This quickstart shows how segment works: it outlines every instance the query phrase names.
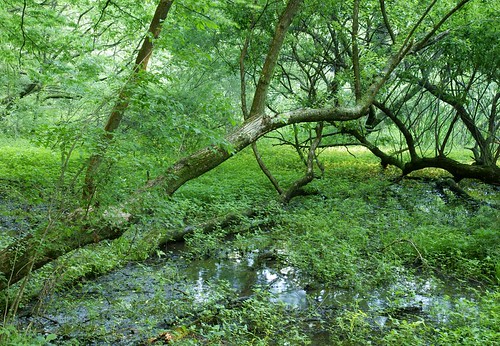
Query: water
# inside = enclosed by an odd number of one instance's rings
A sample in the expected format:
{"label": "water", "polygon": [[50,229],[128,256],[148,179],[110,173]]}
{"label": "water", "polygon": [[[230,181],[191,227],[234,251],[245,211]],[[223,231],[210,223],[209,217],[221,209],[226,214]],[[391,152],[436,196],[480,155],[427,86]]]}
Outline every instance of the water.
{"label": "water", "polygon": [[[446,322],[447,311],[453,308],[448,296],[473,298],[458,285],[431,277],[413,275],[404,268],[400,268],[396,281],[362,294],[353,290],[325,286],[320,283],[306,284],[300,272],[285,263],[276,260],[276,254],[256,251],[244,254],[230,252],[220,257],[190,261],[183,257],[183,250],[181,244],[164,258],[152,260],[142,263],[131,263],[113,272],[63,292],[57,292],[43,302],[44,310],[32,316],[27,308],[19,322],[25,325],[31,324],[42,333],[75,338],[87,344],[98,345],[108,344],[119,345],[134,345],[175,326],[177,321],[189,316],[191,310],[199,310],[211,303],[225,299],[217,286],[224,285],[238,297],[245,299],[253,295],[256,288],[270,292],[270,302],[281,302],[292,308],[301,310],[314,309],[326,316],[355,305],[368,316],[372,327],[379,330],[390,326],[391,316],[420,317],[435,323]],[[309,330],[315,345],[328,345],[329,334],[313,321],[304,324],[304,328]]]}

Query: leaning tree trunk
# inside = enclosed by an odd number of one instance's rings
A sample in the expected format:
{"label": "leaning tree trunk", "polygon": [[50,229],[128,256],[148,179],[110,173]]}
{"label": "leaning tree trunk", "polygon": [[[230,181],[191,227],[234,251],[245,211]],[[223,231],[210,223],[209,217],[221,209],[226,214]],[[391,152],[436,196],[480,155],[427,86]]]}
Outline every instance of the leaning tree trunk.
{"label": "leaning tree trunk", "polygon": [[[138,194],[152,188],[161,188],[165,194],[170,195],[186,182],[200,176],[214,168],[264,135],[271,131],[294,123],[324,121],[339,121],[359,118],[365,114],[368,104],[355,106],[351,108],[315,109],[302,109],[274,116],[267,116],[259,115],[250,119],[234,132],[226,137],[225,144],[217,146],[210,146],[180,160],[155,179],[151,180]],[[70,232],[54,226],[23,238],[6,248],[0,251],[0,291],[26,276],[30,271],[36,269],[66,253],[77,248],[106,239],[114,239],[120,236],[126,231],[126,227],[117,227],[103,226],[90,230],[80,229]]]}
{"label": "leaning tree trunk", "polygon": [[[171,195],[186,182],[198,177],[216,167],[261,137],[270,132],[288,125],[309,122],[334,121],[345,121],[357,119],[365,115],[372,103],[376,94],[402,59],[399,54],[390,60],[382,76],[376,79],[357,105],[350,107],[341,107],[317,109],[301,109],[281,114],[274,115],[258,114],[250,118],[238,129],[226,137],[223,144],[210,146],[180,160],[165,170],[165,172],[147,183],[145,187],[137,191],[137,195],[151,188],[161,188],[166,195]],[[56,227],[50,227],[37,233],[24,237],[0,252],[0,291],[20,280],[34,270],[72,250],[100,240],[117,238],[125,232],[126,228],[99,227],[90,231],[82,229],[67,234],[67,230],[62,230]]]}
{"label": "leaning tree trunk", "polygon": [[112,109],[104,129],[105,133],[100,140],[104,144],[99,151],[90,157],[85,176],[85,183],[83,189],[83,199],[89,203],[93,196],[96,190],[96,184],[95,177],[102,162],[105,149],[113,137],[113,133],[119,126],[123,118],[125,110],[128,108],[132,90],[138,81],[140,72],[147,69],[148,63],[153,51],[153,43],[152,39],[157,39],[162,29],[162,25],[168,14],[174,0],[161,0],[157,7],[146,36],[136,58],[135,65],[130,78],[118,94],[117,100]]}
{"label": "leaning tree trunk", "polygon": [[[152,188],[160,188],[168,195],[172,194],[187,181],[198,177],[216,167],[232,156],[271,131],[293,124],[309,122],[334,121],[345,121],[357,119],[365,115],[373,103],[376,95],[380,89],[387,81],[394,70],[411,50],[424,45],[433,35],[428,34],[422,41],[412,44],[409,36],[398,52],[389,59],[385,68],[366,90],[363,96],[358,98],[357,102],[354,106],[317,109],[301,109],[285,113],[269,116],[261,108],[264,101],[255,101],[256,108],[251,111],[252,116],[244,122],[242,126],[225,138],[224,144],[210,146],[180,160],[165,170],[163,174],[148,182],[137,194]],[[117,238],[125,232],[126,227],[108,227],[104,226],[90,230],[80,229],[70,231],[49,225],[47,228],[17,241],[0,252],[0,291],[20,280],[34,270],[70,251],[90,243],[106,239]],[[444,23],[443,19],[431,30],[432,34]],[[290,0],[289,4],[297,5],[302,1]],[[464,4],[470,0],[463,0],[452,11]],[[268,81],[264,81],[260,88],[267,88]],[[138,196],[131,196],[132,203]],[[161,1],[161,3],[171,3],[171,1]],[[270,54],[274,48],[270,46]],[[418,27],[421,21],[414,26]]]}

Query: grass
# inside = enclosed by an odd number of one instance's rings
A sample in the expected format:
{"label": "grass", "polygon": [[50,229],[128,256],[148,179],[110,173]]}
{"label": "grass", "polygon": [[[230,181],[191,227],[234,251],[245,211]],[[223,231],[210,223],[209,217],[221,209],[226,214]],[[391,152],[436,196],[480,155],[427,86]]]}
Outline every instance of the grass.
{"label": "grass", "polygon": [[[435,277],[451,277],[474,289],[481,287],[476,300],[464,299],[450,317],[449,322],[436,325],[429,321],[392,316],[391,328],[375,331],[367,313],[359,308],[354,300],[329,316],[314,316],[325,323],[322,328],[330,332],[330,341],[335,344],[363,344],[369,341],[375,344],[452,344],[459,341],[465,345],[488,344],[498,336],[498,281],[500,277],[500,222],[498,210],[487,206],[477,207],[450,195],[447,203],[441,198],[432,182],[405,180],[394,183],[400,173],[395,169],[382,170],[376,159],[365,149],[356,147],[348,149],[338,148],[325,150],[321,157],[325,166],[325,176],[315,180],[306,188],[319,194],[294,198],[288,206],[276,204],[276,193],[267,179],[259,170],[250,150],[245,150],[208,173],[186,184],[171,198],[158,197],[143,202],[155,213],[145,215],[118,240],[93,245],[70,253],[53,266],[48,266],[36,273],[27,290],[27,297],[39,291],[42,286],[61,291],[113,269],[131,260],[141,261],[154,251],[155,240],[168,228],[180,228],[231,213],[257,208],[261,214],[252,220],[243,220],[251,230],[228,239],[222,229],[209,234],[195,233],[187,239],[191,257],[222,256],[222,249],[230,249],[244,253],[257,249],[273,251],[280,254],[280,261],[298,271],[303,284],[351,290],[360,296],[398,280],[400,267],[414,275],[421,273]],[[0,178],[2,182],[0,215],[3,225],[0,246],[6,246],[16,235],[8,230],[8,220],[15,225],[24,222],[23,233],[36,226],[36,220],[47,216],[43,207],[26,212],[21,206],[43,205],[55,191],[53,187],[60,173],[60,157],[49,150],[38,148],[23,140],[11,143],[2,142],[0,152]],[[305,345],[309,339],[300,326],[311,314],[287,312],[286,307],[269,303],[266,292],[252,298],[251,303],[235,308],[214,304],[206,306],[208,322],[189,326],[177,343],[181,345],[196,344],[199,337],[215,344],[236,336],[241,344],[257,344],[294,342]],[[265,143],[261,147],[263,158],[285,188],[303,174],[305,167],[296,159],[293,151]],[[110,200],[127,192],[128,184],[139,186],[142,178],[125,156],[114,168],[110,177],[115,187],[106,198]],[[466,180],[463,185],[473,197],[492,202],[498,202],[498,192],[489,186]],[[23,333],[6,325],[4,332],[14,344],[23,344]],[[290,314],[290,323],[294,322],[293,335],[281,335],[275,331],[290,326],[274,316]],[[417,173],[437,178],[443,173],[434,169]],[[224,287],[214,288],[214,293],[226,297],[230,292]],[[465,316],[460,316],[460,309],[470,308]],[[78,159],[69,172],[75,175]],[[17,220],[9,219],[12,212],[18,213]],[[176,280],[182,280],[182,272],[176,272]],[[64,197],[69,198],[79,195],[75,192]],[[39,345],[49,341],[38,338]],[[217,313],[215,322],[210,316]],[[244,329],[251,324],[252,330]]]}
{"label": "grass", "polygon": [[28,142],[23,140],[13,140],[9,143],[5,142],[1,143],[0,158],[0,176],[3,182],[15,182],[19,184],[23,184],[28,188],[32,188],[36,186],[49,186],[54,183],[59,175],[59,158],[51,150],[35,147]]}

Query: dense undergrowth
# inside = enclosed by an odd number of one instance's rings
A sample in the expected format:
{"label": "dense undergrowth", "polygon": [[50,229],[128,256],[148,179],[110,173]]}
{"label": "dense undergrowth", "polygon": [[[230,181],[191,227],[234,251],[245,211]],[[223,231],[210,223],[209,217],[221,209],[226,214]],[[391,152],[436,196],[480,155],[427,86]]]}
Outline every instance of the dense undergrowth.
{"label": "dense undergrowth", "polygon": [[[122,238],[111,242],[102,242],[73,252],[34,274],[26,287],[21,306],[33,306],[33,297],[38,296],[40,312],[48,305],[67,304],[58,302],[64,292],[81,287],[98,276],[132,261],[144,261],[150,256],[164,258],[168,272],[162,272],[161,282],[177,283],[183,281],[183,268],[170,262],[169,247],[155,248],[164,230],[191,227],[215,218],[252,209],[258,213],[252,217],[243,217],[229,227],[206,233],[196,230],[186,236],[187,251],[182,255],[187,262],[205,258],[223,258],[235,253],[240,256],[257,251],[266,254],[281,268],[293,268],[298,285],[312,291],[318,287],[350,292],[351,300],[340,302],[328,309],[319,302],[310,302],[307,308],[298,309],[277,301],[265,287],[253,287],[253,294],[241,300],[224,281],[214,282],[210,296],[204,301],[196,301],[187,290],[178,298],[166,303],[158,292],[153,305],[129,306],[126,311],[130,320],[148,319],[137,333],[178,345],[214,344],[247,345],[287,345],[320,344],[315,335],[322,335],[323,344],[356,345],[374,344],[387,345],[494,345],[500,338],[500,295],[498,288],[500,277],[500,214],[498,208],[500,197],[497,188],[472,181],[463,181],[459,185],[476,200],[467,200],[436,184],[447,177],[438,170],[422,172],[410,179],[399,179],[399,171],[389,169],[384,170],[366,150],[353,148],[349,153],[343,149],[330,149],[321,155],[326,174],[306,187],[313,194],[294,198],[287,206],[279,204],[272,186],[261,173],[250,151],[245,151],[207,174],[183,186],[173,197],[166,199],[153,193],[142,202],[142,213]],[[61,178],[61,157],[26,143],[3,144],[0,154],[0,247],[4,247],[16,238],[46,224],[48,216],[56,217],[77,206],[78,162],[65,168],[65,175]],[[97,329],[97,317],[93,328],[78,326],[61,328],[56,332],[47,334],[22,324],[16,326],[16,319],[5,317],[0,337],[6,345],[89,344],[113,344],[119,333],[125,340],[130,331]],[[411,288],[395,285],[402,277],[402,271],[406,277],[426,277],[439,282],[451,280],[468,293],[461,297],[448,296],[446,301],[423,314],[421,308],[409,313],[404,301],[414,293]],[[263,148],[263,157],[282,184],[286,187],[303,174],[304,168],[292,151],[276,150],[268,143]],[[143,183],[145,174],[139,174],[123,161],[113,166],[110,182],[115,185],[100,197],[103,204],[128,194],[132,188]],[[366,296],[381,290],[391,299],[378,313],[389,321],[382,326],[375,324],[370,310],[359,305]],[[165,332],[158,337],[158,321],[152,317],[168,313],[178,314],[178,318],[165,326]],[[14,301],[19,285],[4,293],[2,307]],[[446,308],[446,317],[440,316],[440,308]]]}

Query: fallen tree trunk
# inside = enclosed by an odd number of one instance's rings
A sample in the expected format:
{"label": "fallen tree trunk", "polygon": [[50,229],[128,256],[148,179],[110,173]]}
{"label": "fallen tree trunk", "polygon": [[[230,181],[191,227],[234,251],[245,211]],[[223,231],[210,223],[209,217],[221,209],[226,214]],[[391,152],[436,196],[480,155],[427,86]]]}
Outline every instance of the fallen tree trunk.
{"label": "fallen tree trunk", "polygon": [[[452,14],[470,0],[463,0],[444,17],[421,41],[414,43],[411,39],[415,30],[420,26],[421,20],[417,22],[406,38],[398,51],[388,59],[386,66],[365,91],[364,96],[356,98],[356,104],[350,107],[339,106],[330,108],[312,109],[301,109],[271,116],[264,113],[263,109],[259,107],[250,113],[254,116],[246,120],[240,128],[228,135],[221,144],[210,146],[180,160],[155,179],[149,181],[145,187],[137,192],[131,199],[131,205],[137,200],[141,193],[153,188],[162,188],[166,195],[172,194],[187,181],[198,177],[216,167],[264,135],[274,130],[293,124],[311,122],[320,122],[345,121],[357,119],[365,115],[373,103],[376,95],[389,78],[394,70],[409,53],[419,49],[427,43],[446,20]],[[53,227],[50,222],[46,229],[34,233],[17,241],[6,248],[0,251],[0,291],[20,280],[34,270],[70,251],[90,243],[119,237],[126,231],[127,227],[112,227],[105,225],[93,229],[77,228],[72,231],[65,227]],[[290,1],[287,10],[294,10],[302,1]],[[272,46],[268,54],[272,54],[277,47]],[[284,28],[276,31],[279,35]],[[263,88],[268,81],[264,81]]]}
{"label": "fallen tree trunk", "polygon": [[[147,186],[136,194],[151,188],[161,187],[167,195],[171,195],[186,182],[199,176],[214,168],[270,131],[295,123],[328,120],[343,120],[354,119],[362,116],[367,108],[359,105],[352,108],[316,109],[303,109],[271,117],[257,116],[248,120],[245,124],[226,138],[225,143],[218,146],[210,146],[182,159],[167,169],[164,174],[148,182]],[[25,277],[31,271],[39,268],[71,250],[106,239],[114,239],[120,236],[126,231],[127,227],[113,227],[105,224],[97,228],[90,229],[83,227],[70,232],[66,229],[72,225],[56,226],[49,224],[46,229],[20,239],[0,252],[0,291]]]}
{"label": "fallen tree trunk", "polygon": [[72,232],[55,225],[50,224],[38,233],[28,235],[12,244],[0,252],[0,291],[17,282],[26,276],[33,270],[35,270],[65,254],[70,251],[98,241],[102,239],[114,239],[123,234],[123,230],[114,229],[110,227],[102,227],[98,232],[94,231],[87,231],[83,228],[79,228]]}
{"label": "fallen tree trunk", "polygon": [[[95,231],[78,233],[77,232],[61,236],[65,231],[60,228],[55,227],[51,229],[45,229],[45,241],[35,238],[32,234],[24,238],[22,244],[26,250],[22,254],[23,258],[17,256],[18,261],[11,269],[11,275],[9,278],[9,284],[13,283],[20,280],[34,270],[72,250],[74,250],[89,244],[99,242]],[[252,208],[236,213],[231,213],[223,217],[218,217],[196,225],[190,225],[182,228],[170,229],[164,232],[160,238],[154,237],[155,241],[151,245],[151,249],[155,249],[165,247],[167,243],[180,241],[184,240],[185,236],[195,231],[206,233],[212,232],[217,228],[226,229],[231,226],[236,226],[240,224],[245,220],[252,219],[260,214],[258,209]],[[99,234],[108,240],[112,240],[124,233],[117,228],[111,227],[103,227]],[[226,235],[244,232],[256,226],[269,225],[270,220],[252,222],[252,223],[243,227],[239,227]],[[18,254],[20,249],[15,247],[9,247],[7,251],[2,252],[0,266],[4,271],[4,258]],[[43,251],[44,257],[39,257],[35,262],[33,254],[41,254]],[[66,247],[57,246],[62,241],[66,241]],[[146,238],[153,233],[147,233],[142,236]],[[4,288],[4,282],[0,282],[0,287]],[[16,245],[20,246],[19,241]],[[5,308],[10,309],[7,305]]]}
{"label": "fallen tree trunk", "polygon": [[[168,168],[163,174],[148,182],[144,188],[140,189],[132,199],[136,200],[141,193],[153,188],[162,188],[165,194],[171,195],[186,182],[198,177],[216,167],[266,134],[274,130],[293,124],[310,122],[333,121],[345,121],[357,119],[365,115],[372,103],[376,94],[403,57],[398,53],[389,63],[381,76],[377,78],[357,105],[350,107],[340,107],[316,109],[300,109],[276,115],[259,114],[248,119],[242,126],[226,137],[222,144],[210,146],[180,160]],[[20,280],[31,272],[56,259],[67,252],[91,243],[106,239],[114,239],[120,236],[126,231],[126,227],[114,227],[104,226],[90,230],[80,229],[70,232],[66,229],[61,229],[49,226],[44,230],[22,238],[0,252],[0,291]]]}

